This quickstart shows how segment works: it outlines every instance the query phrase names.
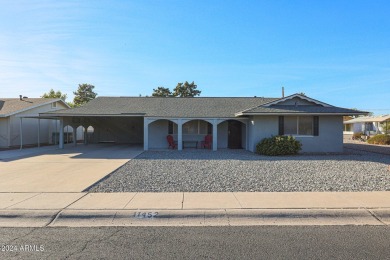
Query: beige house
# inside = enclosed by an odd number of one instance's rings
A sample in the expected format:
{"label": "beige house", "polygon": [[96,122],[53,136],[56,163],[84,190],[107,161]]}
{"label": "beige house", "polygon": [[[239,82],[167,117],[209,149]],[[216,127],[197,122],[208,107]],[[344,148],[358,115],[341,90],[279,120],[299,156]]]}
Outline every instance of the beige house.
{"label": "beige house", "polygon": [[25,145],[50,144],[54,142],[55,136],[59,131],[59,124],[58,119],[47,117],[39,117],[39,113],[51,112],[62,109],[66,109],[70,107],[61,99],[35,98],[21,98],[0,98],[0,148],[4,148],[20,146],[21,142]]}

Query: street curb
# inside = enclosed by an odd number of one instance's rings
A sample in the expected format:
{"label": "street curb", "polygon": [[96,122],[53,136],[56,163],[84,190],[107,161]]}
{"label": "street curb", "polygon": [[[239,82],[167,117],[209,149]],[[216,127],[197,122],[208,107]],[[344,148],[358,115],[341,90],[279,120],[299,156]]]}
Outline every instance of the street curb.
{"label": "street curb", "polygon": [[219,209],[195,210],[191,209],[187,210],[158,210],[154,209],[148,210],[78,210],[64,209],[57,215],[58,211],[52,210],[0,210],[0,227],[90,227],[113,226],[271,226],[293,226],[356,225],[378,225],[385,226],[390,225],[390,209],[279,209]]}

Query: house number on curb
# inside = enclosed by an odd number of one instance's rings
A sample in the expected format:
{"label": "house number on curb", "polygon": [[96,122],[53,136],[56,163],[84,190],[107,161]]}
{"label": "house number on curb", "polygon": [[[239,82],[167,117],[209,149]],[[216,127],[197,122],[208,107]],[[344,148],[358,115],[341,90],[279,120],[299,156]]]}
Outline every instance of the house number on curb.
{"label": "house number on curb", "polygon": [[149,219],[156,217],[158,214],[158,212],[135,212],[134,214],[134,218]]}

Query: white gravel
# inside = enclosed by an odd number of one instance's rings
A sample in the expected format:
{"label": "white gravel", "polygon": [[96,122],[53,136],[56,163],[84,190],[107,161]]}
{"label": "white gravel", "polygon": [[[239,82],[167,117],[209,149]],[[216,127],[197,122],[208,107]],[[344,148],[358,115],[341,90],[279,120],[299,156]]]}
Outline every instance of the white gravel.
{"label": "white gravel", "polygon": [[347,150],[347,153],[335,155],[304,155],[277,157],[260,156],[244,150],[221,150],[216,152],[208,150],[188,150],[176,151],[146,151],[89,189],[90,192],[227,192],[238,191],[247,192],[251,191],[266,192],[322,191],[390,191],[390,155],[385,155]]}

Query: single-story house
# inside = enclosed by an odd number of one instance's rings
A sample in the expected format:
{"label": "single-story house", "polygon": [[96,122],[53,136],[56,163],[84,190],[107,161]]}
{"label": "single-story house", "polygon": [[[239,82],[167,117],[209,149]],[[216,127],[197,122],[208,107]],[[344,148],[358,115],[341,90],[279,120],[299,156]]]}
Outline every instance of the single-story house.
{"label": "single-story house", "polygon": [[0,98],[0,148],[6,148],[20,145],[22,140],[24,144],[29,145],[33,144],[34,145],[44,143],[52,143],[52,138],[54,132],[60,132],[55,130],[58,118],[50,117],[39,117],[39,113],[59,110],[70,108],[65,102],[60,99],[42,98],[28,98],[20,96],[19,98]]}
{"label": "single-story house", "polygon": [[[81,107],[50,112],[40,113],[41,117],[57,117],[60,121],[60,130],[69,125],[74,129],[80,126],[86,128],[93,128],[93,132],[88,137],[88,142],[93,143],[105,142],[126,143],[143,145],[144,149],[168,149],[167,135],[172,135],[177,144],[178,151],[190,146],[199,147],[200,142],[208,135],[212,135],[212,149],[239,148],[254,151],[257,143],[264,138],[276,135],[291,135],[303,143],[303,152],[341,152],[343,148],[343,116],[367,114],[366,112],[337,107],[324,103],[301,94],[296,94],[285,97],[279,98],[247,97],[203,97],[185,98],[163,97],[98,97]],[[63,130],[60,134],[60,147],[63,148]]]}
{"label": "single-story house", "polygon": [[352,134],[361,132],[362,133],[369,136],[369,135],[382,134],[386,132],[384,127],[383,129],[383,125],[386,126],[386,124],[390,125],[390,115],[383,115],[379,116],[372,116],[358,117],[348,120],[344,121],[344,134]]}

